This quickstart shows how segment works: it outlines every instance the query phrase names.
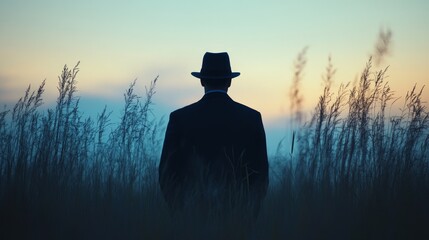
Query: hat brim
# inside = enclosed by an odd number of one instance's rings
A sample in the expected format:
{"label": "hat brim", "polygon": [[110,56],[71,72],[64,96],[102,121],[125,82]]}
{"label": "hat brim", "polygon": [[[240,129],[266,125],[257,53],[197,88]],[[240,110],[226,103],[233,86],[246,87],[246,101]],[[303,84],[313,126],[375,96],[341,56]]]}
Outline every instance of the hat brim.
{"label": "hat brim", "polygon": [[197,78],[204,79],[219,79],[234,78],[239,76],[240,74],[240,72],[233,72],[229,75],[217,76],[204,75],[199,72],[191,72],[191,75]]}

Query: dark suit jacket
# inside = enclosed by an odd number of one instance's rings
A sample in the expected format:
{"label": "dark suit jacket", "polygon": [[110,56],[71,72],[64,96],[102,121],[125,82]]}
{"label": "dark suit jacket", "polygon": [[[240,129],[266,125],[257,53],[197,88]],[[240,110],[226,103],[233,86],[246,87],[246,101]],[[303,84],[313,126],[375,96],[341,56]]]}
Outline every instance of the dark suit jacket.
{"label": "dark suit jacket", "polygon": [[248,107],[233,101],[226,93],[214,92],[205,95],[200,101],[175,111],[171,113],[166,132],[159,169],[159,179],[162,192],[168,204],[173,208],[182,208],[188,204],[192,206],[196,201],[222,203],[226,200],[231,200],[232,195],[239,195],[243,199],[253,201],[259,210],[259,204],[266,194],[268,182],[268,166],[265,133],[260,113]]}

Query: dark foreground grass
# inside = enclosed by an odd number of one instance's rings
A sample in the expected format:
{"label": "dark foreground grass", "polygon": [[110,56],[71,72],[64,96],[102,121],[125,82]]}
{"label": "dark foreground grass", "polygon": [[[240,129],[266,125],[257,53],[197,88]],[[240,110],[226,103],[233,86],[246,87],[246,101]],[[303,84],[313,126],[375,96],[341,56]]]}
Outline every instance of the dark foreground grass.
{"label": "dark foreground grass", "polygon": [[44,83],[34,92],[29,88],[13,109],[0,112],[0,239],[429,239],[429,132],[428,128],[429,116],[425,104],[421,102],[422,91],[414,87],[405,98],[402,114],[394,117],[384,115],[386,109],[395,99],[384,78],[385,70],[373,72],[369,61],[359,82],[353,86],[341,86],[337,94],[333,94],[331,88],[334,71],[330,63],[327,69],[325,87],[311,121],[297,130],[294,145],[290,152],[282,151],[271,157],[271,182],[269,191],[258,219],[254,222],[241,211],[232,212],[225,217],[204,218],[196,211],[171,217],[160,193],[157,180],[157,154],[161,145],[159,125],[151,113],[151,105],[157,79],[150,83],[143,98],[134,93],[134,81],[124,95],[125,104],[119,124],[110,123],[110,114],[104,109],[96,119],[86,118],[79,111],[79,99],[75,97],[77,68],[64,68],[58,83],[59,94],[55,108],[43,112],[38,109],[42,103]]}

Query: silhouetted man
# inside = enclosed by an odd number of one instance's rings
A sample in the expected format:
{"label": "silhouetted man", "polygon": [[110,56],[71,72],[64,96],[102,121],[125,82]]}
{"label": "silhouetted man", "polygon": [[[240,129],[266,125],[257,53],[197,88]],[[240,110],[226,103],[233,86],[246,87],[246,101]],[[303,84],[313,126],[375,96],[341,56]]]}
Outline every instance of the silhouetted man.
{"label": "silhouetted man", "polygon": [[227,91],[231,84],[231,79],[241,75],[237,71],[232,73],[228,53],[206,53],[204,57],[201,72],[192,72],[193,77],[200,78],[201,84],[204,88],[205,94],[201,100],[171,113],[166,132],[159,169],[159,179],[162,192],[172,211],[187,209],[195,209],[228,211],[237,207],[250,206],[254,216],[257,216],[261,202],[265,196],[268,184],[268,166],[265,133],[260,113],[248,107],[234,101],[228,96]]}

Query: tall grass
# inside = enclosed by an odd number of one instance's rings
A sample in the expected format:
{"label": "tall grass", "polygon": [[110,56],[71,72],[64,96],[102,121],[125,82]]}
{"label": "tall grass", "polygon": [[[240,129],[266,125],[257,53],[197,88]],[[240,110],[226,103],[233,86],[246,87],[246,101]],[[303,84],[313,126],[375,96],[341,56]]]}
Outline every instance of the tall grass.
{"label": "tall grass", "polygon": [[[281,194],[280,199],[287,199],[281,222],[289,222],[286,235],[297,238],[356,239],[426,239],[429,235],[426,227],[429,222],[429,208],[427,204],[429,197],[429,150],[428,146],[429,126],[429,112],[421,99],[424,87],[419,89],[415,86],[406,94],[401,116],[386,116],[386,107],[395,102],[394,95],[385,79],[387,69],[372,71],[372,59],[370,58],[362,72],[360,80],[353,86],[341,84],[336,95],[332,93],[331,86],[335,72],[330,59],[324,79],[325,86],[311,119],[299,130],[298,139],[299,152],[294,157],[296,161],[284,166],[281,184],[275,186],[275,194]],[[287,163],[293,156],[285,154],[276,158]]]}
{"label": "tall grass", "polygon": [[[95,121],[79,112],[79,98],[75,96],[76,90],[76,80],[79,69],[77,64],[72,70],[65,66],[58,80],[58,96],[55,107],[44,112],[38,110],[42,103],[45,81],[35,92],[28,87],[24,94],[11,111],[7,110],[0,113],[0,222],[0,238],[5,239],[50,237],[54,239],[87,237],[138,236],[139,226],[145,221],[150,221],[150,217],[143,218],[159,199],[155,173],[157,161],[155,157],[160,145],[158,125],[151,111],[152,98],[155,93],[156,77],[150,84],[143,98],[134,93],[135,81],[129,86],[124,95],[125,104],[119,124],[112,126],[106,107]],[[7,121],[7,114],[11,114],[11,121]]]}
{"label": "tall grass", "polygon": [[[0,239],[7,239],[258,239],[427,239],[429,222],[429,113],[422,99],[423,89],[416,86],[407,93],[399,116],[388,116],[385,110],[397,100],[385,79],[387,69],[373,71],[371,58],[362,72],[360,80],[355,85],[343,84],[335,92],[332,87],[335,76],[335,69],[330,58],[323,81],[325,86],[310,121],[303,125],[297,124],[291,151],[278,153],[270,158],[271,166],[280,163],[281,167],[271,168],[272,184],[257,222],[243,221],[242,217],[230,214],[228,219],[204,219],[196,213],[171,217],[159,191],[157,174],[158,154],[161,143],[162,126],[151,113],[157,78],[152,81],[142,97],[135,93],[135,80],[124,93],[124,106],[118,122],[114,124],[106,107],[94,119],[85,116],[79,111],[79,99],[76,95],[78,65],[71,69],[65,66],[58,80],[58,96],[55,107],[45,111],[40,110],[45,81],[35,91],[28,87],[23,96],[12,109],[0,111]],[[299,84],[305,65],[305,49],[296,61],[295,86],[291,91],[291,108],[298,113],[296,121],[301,121],[300,105],[302,101]]]}

